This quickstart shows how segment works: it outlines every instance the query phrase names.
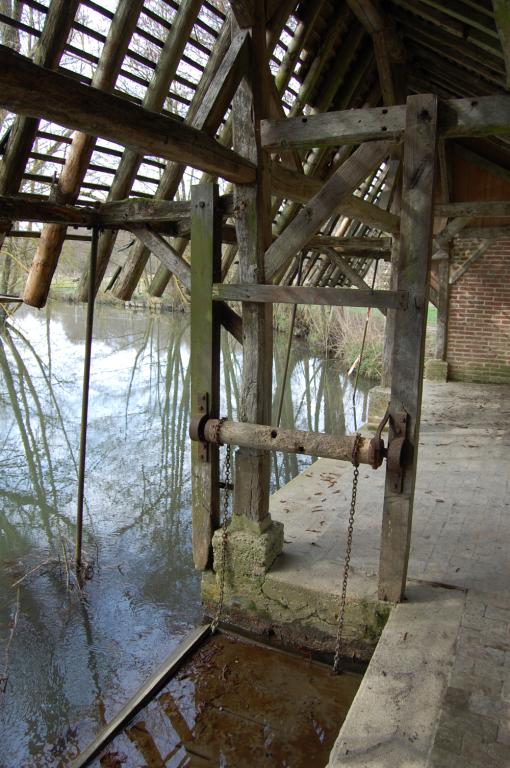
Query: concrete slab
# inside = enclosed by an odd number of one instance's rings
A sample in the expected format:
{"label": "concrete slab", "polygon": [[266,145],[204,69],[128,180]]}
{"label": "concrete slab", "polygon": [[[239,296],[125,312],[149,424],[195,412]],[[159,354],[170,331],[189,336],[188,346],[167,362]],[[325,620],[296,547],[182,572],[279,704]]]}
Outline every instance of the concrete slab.
{"label": "concrete slab", "polygon": [[362,768],[426,768],[441,713],[441,706],[451,669],[458,630],[464,609],[465,592],[419,585],[409,588],[409,602],[398,605],[392,612],[330,756],[329,768],[345,766]]}

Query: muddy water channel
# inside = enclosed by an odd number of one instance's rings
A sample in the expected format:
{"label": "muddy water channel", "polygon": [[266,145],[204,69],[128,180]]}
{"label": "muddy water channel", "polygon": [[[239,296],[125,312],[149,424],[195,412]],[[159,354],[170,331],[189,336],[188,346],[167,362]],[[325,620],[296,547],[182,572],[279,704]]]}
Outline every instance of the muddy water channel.
{"label": "muddy water channel", "polygon": [[[66,561],[73,555],[85,318],[84,307],[52,303],[41,313],[24,308],[15,314],[0,339],[0,767],[64,766],[110,718],[200,619],[199,578],[191,563],[189,411],[189,327],[187,318],[177,314],[152,316],[102,306],[97,308],[90,397],[84,545],[91,573],[81,595]],[[353,431],[352,389],[334,363],[311,356],[304,345],[295,345],[290,366],[290,383],[285,392],[282,425],[340,434]],[[239,393],[241,351],[225,337],[222,343],[222,414],[235,418]],[[306,457],[278,455],[274,457],[272,482],[274,489],[289,481],[311,461]],[[274,351],[274,410],[278,404],[285,354],[284,337]],[[364,419],[367,386],[363,383],[357,397],[358,424]],[[146,764],[141,753],[135,766]]]}

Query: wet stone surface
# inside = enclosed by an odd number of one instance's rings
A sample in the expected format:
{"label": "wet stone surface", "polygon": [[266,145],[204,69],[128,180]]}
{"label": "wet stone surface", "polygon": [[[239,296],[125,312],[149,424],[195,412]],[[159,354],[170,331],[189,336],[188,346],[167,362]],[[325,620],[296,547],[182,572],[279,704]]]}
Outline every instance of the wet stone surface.
{"label": "wet stone surface", "polygon": [[167,768],[181,766],[217,766],[237,768],[264,766],[302,768],[321,768],[326,765],[333,743],[362,679],[360,675],[348,672],[335,677],[328,668],[314,662],[253,644],[229,635],[217,635],[200,649],[156,699],[143,710],[126,731],[117,738],[96,762],[96,766]]}

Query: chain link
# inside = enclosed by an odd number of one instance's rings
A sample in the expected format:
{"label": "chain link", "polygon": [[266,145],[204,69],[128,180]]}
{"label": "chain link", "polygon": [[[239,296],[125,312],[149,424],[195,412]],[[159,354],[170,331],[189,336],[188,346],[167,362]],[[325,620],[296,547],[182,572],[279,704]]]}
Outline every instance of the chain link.
{"label": "chain link", "polygon": [[[219,574],[220,585],[219,586],[219,597],[216,612],[213,620],[211,623],[211,633],[215,632],[220,621],[223,609],[225,587],[226,559],[228,539],[228,525],[230,521],[229,508],[231,485],[231,446],[227,443],[224,466],[224,486],[223,499],[222,522],[221,545],[221,552]],[[223,418],[218,421],[216,432],[216,444],[221,445],[219,438],[219,433],[222,424],[227,418]]]}
{"label": "chain link", "polygon": [[357,492],[359,473],[359,450],[361,439],[360,433],[356,433],[351,460],[354,467],[350,511],[348,523],[346,550],[343,575],[342,590],[340,601],[336,642],[333,666],[333,671],[336,675],[341,671],[340,664],[342,646],[345,612],[347,588],[351,555]]}

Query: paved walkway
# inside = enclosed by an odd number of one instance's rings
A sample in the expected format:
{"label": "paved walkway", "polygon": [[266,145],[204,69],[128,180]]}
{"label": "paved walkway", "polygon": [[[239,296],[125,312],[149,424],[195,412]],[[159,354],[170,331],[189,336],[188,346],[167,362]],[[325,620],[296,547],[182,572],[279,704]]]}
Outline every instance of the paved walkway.
{"label": "paved walkway", "polygon": [[[437,582],[466,590],[465,606],[457,639],[455,656],[429,764],[435,768],[510,768],[510,387],[426,383],[409,573],[410,581]],[[286,554],[277,563],[274,576],[282,581],[303,582],[318,589],[325,587],[339,591],[352,473],[350,466],[322,459],[272,498],[272,515],[285,523]],[[351,590],[374,594],[378,567],[384,472],[362,468],[353,549]]]}

